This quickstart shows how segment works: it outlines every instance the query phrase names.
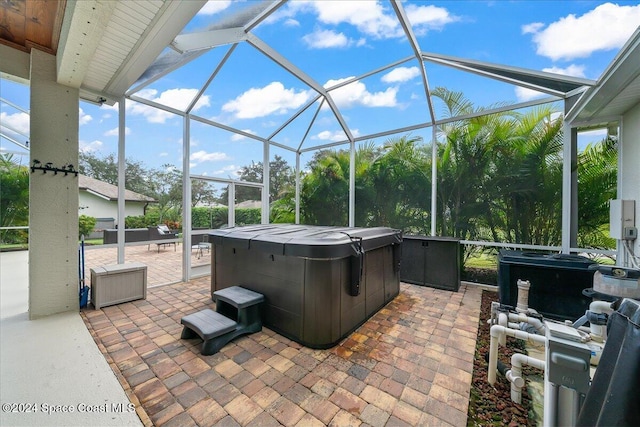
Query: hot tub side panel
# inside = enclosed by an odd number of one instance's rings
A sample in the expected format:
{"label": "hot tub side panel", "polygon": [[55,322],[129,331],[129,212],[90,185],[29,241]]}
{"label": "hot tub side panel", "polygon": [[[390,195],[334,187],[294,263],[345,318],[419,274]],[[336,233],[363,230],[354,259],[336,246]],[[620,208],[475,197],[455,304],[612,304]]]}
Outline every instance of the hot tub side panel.
{"label": "hot tub side panel", "polygon": [[305,267],[304,277],[303,332],[301,336],[302,343],[312,347],[330,347],[339,341],[342,335],[341,330],[341,300],[343,296],[346,282],[349,276],[349,264],[347,258],[323,260],[304,259]]}
{"label": "hot tub side panel", "polygon": [[230,248],[223,245],[214,245],[212,267],[216,269],[212,274],[212,281],[211,292],[235,285],[249,289],[264,295],[263,318],[265,325],[289,337],[303,337],[304,267],[304,259],[264,253],[241,248]]}
{"label": "hot tub side panel", "polygon": [[364,260],[360,294],[355,296],[351,292],[352,268],[353,264],[351,258],[317,259],[278,255],[249,249],[241,244],[223,244],[213,244],[212,258],[211,292],[234,285],[242,286],[264,295],[263,319],[266,326],[287,337],[311,348],[327,348],[333,346],[362,324],[399,293],[399,270],[393,266],[400,261],[398,253],[400,245],[389,245],[368,251],[364,255]]}

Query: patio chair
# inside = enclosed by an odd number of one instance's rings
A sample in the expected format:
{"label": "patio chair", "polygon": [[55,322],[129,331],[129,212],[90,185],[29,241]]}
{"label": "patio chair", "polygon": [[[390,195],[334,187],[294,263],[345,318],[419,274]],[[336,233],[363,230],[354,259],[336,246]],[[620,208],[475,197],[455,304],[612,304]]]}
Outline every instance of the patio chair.
{"label": "patio chair", "polygon": [[211,244],[209,241],[209,236],[205,234],[200,235],[192,235],[191,242],[191,249],[196,251],[196,257],[197,259],[201,258],[204,254],[204,249],[208,253],[210,252]]}
{"label": "patio chair", "polygon": [[[178,237],[178,233],[171,231],[166,225],[162,224],[157,226],[152,227],[148,227],[149,233],[149,240],[154,241],[154,240],[175,239]],[[160,246],[173,245],[174,247],[174,251],[176,251],[176,241],[163,243],[161,242],[156,242],[157,247],[159,252]],[[148,244],[148,251],[150,247]]]}

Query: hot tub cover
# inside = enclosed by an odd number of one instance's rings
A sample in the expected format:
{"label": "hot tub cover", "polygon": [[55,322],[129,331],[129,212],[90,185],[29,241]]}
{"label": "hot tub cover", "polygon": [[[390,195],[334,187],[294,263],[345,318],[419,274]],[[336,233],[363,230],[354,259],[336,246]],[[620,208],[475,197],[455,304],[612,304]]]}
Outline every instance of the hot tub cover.
{"label": "hot tub cover", "polygon": [[224,246],[229,246],[254,250],[280,255],[319,259],[342,258],[353,255],[358,251],[364,252],[395,243],[402,243],[402,231],[386,227],[365,228],[355,227],[318,226],[283,224],[269,224],[267,225],[255,225],[216,230],[210,234],[213,243]]}

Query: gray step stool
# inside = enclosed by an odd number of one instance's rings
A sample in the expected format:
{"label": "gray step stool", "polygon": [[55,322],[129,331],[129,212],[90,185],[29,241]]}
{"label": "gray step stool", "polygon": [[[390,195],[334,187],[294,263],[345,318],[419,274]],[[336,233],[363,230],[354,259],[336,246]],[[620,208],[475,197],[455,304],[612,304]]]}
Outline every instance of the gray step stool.
{"label": "gray step stool", "polygon": [[207,309],[182,317],[181,322],[184,326],[181,336],[182,339],[189,339],[198,336],[203,340],[201,355],[211,355],[217,353],[222,347],[238,336],[261,331],[262,325],[260,310],[260,305],[265,300],[262,294],[238,286],[234,286],[213,292],[213,298],[216,303],[216,311]]}

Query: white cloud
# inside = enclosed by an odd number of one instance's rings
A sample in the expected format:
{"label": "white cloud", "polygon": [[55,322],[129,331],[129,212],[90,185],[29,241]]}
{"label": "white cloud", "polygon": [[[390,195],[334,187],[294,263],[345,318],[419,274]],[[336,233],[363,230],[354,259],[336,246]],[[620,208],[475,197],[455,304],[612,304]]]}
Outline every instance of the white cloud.
{"label": "white cloud", "polygon": [[544,93],[540,92],[530,89],[522,87],[515,87],[515,93],[516,97],[519,102],[524,102],[543,97],[548,95]]}
{"label": "white cloud", "polygon": [[522,33],[525,34],[534,34],[540,31],[544,26],[544,24],[539,22],[535,22],[537,23],[533,23],[527,24],[522,26]]}
{"label": "white cloud", "polygon": [[341,47],[345,47],[353,43],[342,33],[338,33],[331,30],[318,30],[302,37],[303,40],[309,47],[319,49]]}
{"label": "white cloud", "polygon": [[79,107],[79,125],[81,126],[88,123],[92,120],[92,116],[88,114],[85,114],[81,107],[80,109]]}
{"label": "white cloud", "polygon": [[300,22],[294,19],[286,19],[284,23],[285,26],[288,27],[298,27],[300,26]]}
{"label": "white cloud", "polygon": [[166,157],[170,154],[166,152],[162,152],[158,154],[158,157]]}
{"label": "white cloud", "polygon": [[420,70],[415,66],[413,67],[398,67],[394,69],[390,72],[384,75],[381,79],[381,81],[387,83],[391,83],[404,82],[412,79],[420,74]]}
{"label": "white cloud", "polygon": [[[233,134],[231,137],[231,141],[238,141],[246,139],[248,139],[249,138],[241,134]],[[256,135],[258,134],[254,131],[250,129],[243,129],[244,132],[247,133],[254,135]]]}
{"label": "white cloud", "polygon": [[196,164],[209,161],[214,161],[229,160],[229,157],[225,153],[219,152],[207,152],[203,150],[195,152],[190,155],[190,160]]}
{"label": "white cloud", "polygon": [[[396,96],[398,89],[394,87],[387,88],[384,92],[378,92],[372,93],[368,91],[365,84],[359,81],[356,81],[345,86],[340,87],[331,91],[330,94],[337,105],[341,108],[348,108],[355,105],[360,105],[368,107],[393,107],[397,105]],[[348,76],[346,79],[330,80],[323,87],[331,87],[342,82],[354,78]]]}
{"label": "white cloud", "polygon": [[454,15],[450,14],[448,10],[444,8],[431,5],[419,6],[412,4],[408,4],[405,9],[408,19],[411,23],[415,32],[418,36],[426,34],[429,30],[442,30],[445,25],[461,20],[460,18]]}
{"label": "white cloud", "polygon": [[533,40],[537,47],[537,54],[556,60],[568,60],[589,57],[593,52],[610,50],[622,47],[640,23],[640,5],[620,5],[609,3],[605,3],[580,16],[572,14],[550,24],[545,28],[536,24],[530,24],[522,28],[533,35]]}
{"label": "white cloud", "polygon": [[343,141],[347,139],[346,134],[341,130],[337,131],[323,131],[319,133],[314,137],[311,139],[315,139],[319,140],[336,142],[339,141]]}
{"label": "white cloud", "polygon": [[380,2],[360,1],[342,1],[338,2],[328,1],[313,2],[312,5],[317,15],[320,22],[331,25],[338,25],[343,23],[347,23],[353,25],[361,32],[369,36],[376,38],[387,38],[401,36],[402,32],[396,18],[390,9],[385,9]]}
{"label": "white cloud", "polygon": [[98,151],[103,145],[102,141],[97,140],[95,140],[91,142],[79,141],[79,151],[83,152],[84,153],[88,153]]}
{"label": "white cloud", "polygon": [[197,15],[203,15],[208,16],[213,15],[228,8],[231,4],[231,0],[209,0],[200,10]]}
{"label": "white cloud", "polygon": [[[294,20],[297,25],[296,15],[303,13],[308,13],[316,15],[318,23],[330,26],[337,26],[343,24],[353,25],[363,35],[376,39],[386,39],[403,37],[404,33],[392,9],[384,2],[376,1],[344,0],[342,1],[292,1],[287,3],[286,7],[281,8],[264,21],[269,25],[281,20],[288,21]],[[431,30],[441,30],[445,25],[459,20],[459,18],[449,13],[447,9],[430,5],[426,6],[407,5],[405,9],[417,35],[422,35]],[[350,45],[362,46],[366,44],[366,39],[361,38],[356,41],[349,39]],[[335,43],[333,46],[327,46],[319,45],[319,47],[343,47]],[[311,47],[317,47],[317,44],[310,44]]]}
{"label": "white cloud", "polygon": [[[142,98],[183,111],[187,108],[199,91],[196,89],[178,88],[176,89],[170,89],[157,96],[158,91],[154,89],[144,89],[137,93]],[[131,114],[145,116],[150,123],[165,123],[166,120],[178,116],[160,109],[136,102],[127,102],[127,108]],[[192,110],[195,111],[210,105],[209,96],[204,94],[198,101]]]}
{"label": "white cloud", "polygon": [[0,124],[8,126],[25,135],[30,135],[30,118],[29,114],[21,112],[16,113],[12,114],[8,114],[4,112],[0,112]]}
{"label": "white cloud", "polygon": [[548,68],[544,68],[543,71],[548,72],[569,76],[585,78],[585,66],[572,64],[564,68],[554,66]]}
{"label": "white cloud", "polygon": [[240,171],[241,167],[239,166],[233,165],[230,165],[226,166],[221,169],[217,170],[212,173],[213,176],[217,176],[228,175],[238,177],[240,176]]}
{"label": "white cloud", "polygon": [[262,88],[251,88],[236,98],[224,104],[221,110],[232,113],[238,118],[243,119],[255,118],[267,116],[271,114],[284,114],[290,110],[299,108],[311,98],[313,91],[300,91],[298,92],[294,89],[286,89],[282,83],[278,82],[273,82]]}
{"label": "white cloud", "polygon": [[[115,128],[114,128],[105,132],[104,135],[105,136],[118,136],[119,134],[119,128],[117,127]],[[131,130],[130,128],[125,126],[125,135],[129,135],[131,134]]]}

